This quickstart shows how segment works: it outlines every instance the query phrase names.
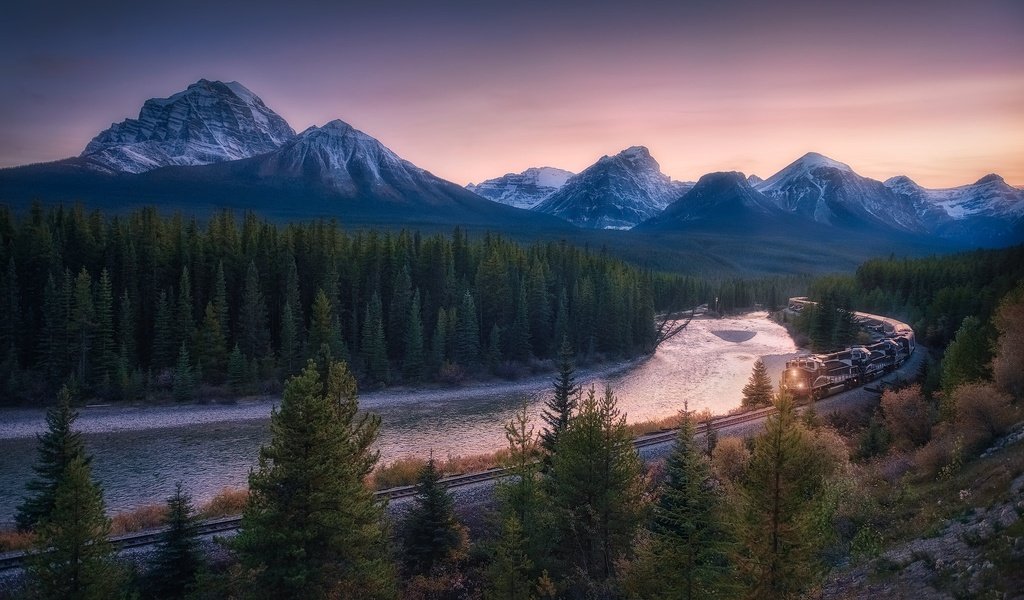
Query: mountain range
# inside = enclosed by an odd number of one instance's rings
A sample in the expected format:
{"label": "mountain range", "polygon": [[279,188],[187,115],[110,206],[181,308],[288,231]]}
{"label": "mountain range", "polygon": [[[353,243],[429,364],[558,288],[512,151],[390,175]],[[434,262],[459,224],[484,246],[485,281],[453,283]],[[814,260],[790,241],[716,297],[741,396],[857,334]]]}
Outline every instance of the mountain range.
{"label": "mountain range", "polygon": [[145,101],[137,118],[115,123],[91,140],[79,156],[58,161],[0,170],[0,201],[18,208],[33,200],[68,202],[79,201],[107,209],[147,204],[195,212],[223,207],[256,210],[271,216],[294,218],[329,216],[354,224],[466,224],[509,230],[562,232],[602,229],[634,229],[640,234],[731,231],[735,235],[787,232],[826,243],[839,231],[895,240],[912,239],[961,246],[995,246],[1024,241],[1024,192],[992,174],[961,188],[930,190],[901,175],[882,182],[858,175],[847,165],[811,151],[767,179],[731,172],[707,174],[696,183],[671,180],[643,145],[602,157],[578,174],[552,167],[533,168],[463,187],[440,178],[400,157],[373,137],[338,119],[298,133],[243,84],[203,80],[169,97]]}

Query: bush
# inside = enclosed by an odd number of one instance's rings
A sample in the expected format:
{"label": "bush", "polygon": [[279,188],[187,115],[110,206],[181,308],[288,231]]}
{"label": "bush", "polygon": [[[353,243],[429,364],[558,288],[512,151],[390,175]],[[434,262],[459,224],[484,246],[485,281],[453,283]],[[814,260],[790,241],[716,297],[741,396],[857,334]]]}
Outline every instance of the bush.
{"label": "bush", "polygon": [[984,449],[996,438],[1008,432],[1010,427],[1017,421],[1018,415],[1012,404],[1011,396],[1001,391],[991,384],[985,383],[973,383],[960,386],[953,393],[953,403],[955,407],[955,429],[963,435],[966,448],[972,452]]}
{"label": "bush", "polygon": [[465,377],[465,371],[462,366],[456,363],[448,361],[445,361],[440,368],[438,375],[439,380],[447,384],[457,384],[462,382]]}
{"label": "bush", "polygon": [[198,513],[199,518],[204,519],[208,519],[226,516],[238,515],[242,513],[247,502],[249,494],[248,489],[242,488],[224,488],[217,494],[200,509]]}
{"label": "bush", "polygon": [[886,428],[891,435],[895,444],[905,448],[914,448],[927,443],[931,436],[931,411],[921,391],[920,386],[916,385],[896,391],[888,390],[881,397],[881,406]]}
{"label": "bush", "polygon": [[163,525],[167,514],[167,508],[165,504],[154,504],[141,506],[130,511],[117,514],[111,520],[111,534],[117,535],[155,528]]}
{"label": "bush", "polygon": [[713,471],[717,478],[724,482],[736,483],[745,472],[751,455],[742,438],[728,437],[719,440],[712,459],[712,465]]}

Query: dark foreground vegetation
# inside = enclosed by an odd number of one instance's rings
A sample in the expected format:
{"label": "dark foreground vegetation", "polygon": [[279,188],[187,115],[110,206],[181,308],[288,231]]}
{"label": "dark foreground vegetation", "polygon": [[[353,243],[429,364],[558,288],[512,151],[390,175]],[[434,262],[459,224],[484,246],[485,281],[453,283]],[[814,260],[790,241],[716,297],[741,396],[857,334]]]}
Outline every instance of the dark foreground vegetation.
{"label": "dark foreground vegetation", "polygon": [[129,401],[147,398],[184,400],[280,391],[281,383],[326,348],[333,358],[346,361],[363,386],[432,381],[455,383],[468,376],[513,376],[539,361],[552,360],[564,338],[577,356],[620,358],[650,351],[658,341],[654,314],[706,303],[724,311],[780,302],[802,281],[791,278],[716,281],[656,274],[633,267],[606,254],[555,242],[521,246],[495,235],[468,236],[458,228],[449,236],[399,232],[345,232],[333,221],[280,226],[248,214],[242,220],[225,211],[203,222],[146,209],[123,215],[36,206],[20,217],[0,207],[0,385],[5,403],[47,401],[65,384],[79,397]]}
{"label": "dark foreground vegetation", "polygon": [[[884,393],[879,404],[856,411],[821,415],[812,405],[801,415],[789,396],[769,393],[763,368],[756,368],[744,393],[745,405],[758,406],[768,397],[778,409],[755,438],[695,439],[693,417],[684,412],[675,447],[665,462],[643,467],[612,391],[580,390],[575,383],[569,343],[560,352],[559,371],[541,423],[529,423],[524,410],[506,426],[506,465],[515,474],[497,486],[497,504],[474,520],[476,531],[461,523],[432,458],[420,471],[417,496],[397,522],[390,523],[367,483],[378,456],[371,449],[380,423],[375,416],[359,412],[354,379],[347,366],[323,353],[288,381],[280,408],[272,417],[272,439],[260,452],[239,536],[224,543],[228,556],[211,564],[194,540],[194,509],[182,488],[168,500],[166,537],[146,566],[119,563],[105,539],[111,528],[66,396],[49,414],[49,432],[40,438],[40,464],[18,519],[34,543],[22,594],[29,597],[258,598],[689,598],[908,597],[935,592],[963,595],[1020,590],[1021,522],[1009,486],[1024,476],[1021,402],[1024,398],[1024,286],[1020,282],[999,300],[983,324],[994,332],[984,354],[963,350],[962,327],[943,355],[939,388],[909,383]],[[949,536],[955,518],[973,527],[969,546],[960,537],[942,538],[959,563],[908,552],[931,535]]]}

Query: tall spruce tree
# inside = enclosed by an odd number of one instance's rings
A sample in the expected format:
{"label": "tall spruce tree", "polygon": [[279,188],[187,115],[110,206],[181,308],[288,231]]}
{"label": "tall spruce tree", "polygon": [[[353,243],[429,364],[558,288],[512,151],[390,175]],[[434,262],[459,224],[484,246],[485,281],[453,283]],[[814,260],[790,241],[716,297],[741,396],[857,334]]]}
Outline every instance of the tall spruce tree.
{"label": "tall spruce tree", "polygon": [[166,290],[161,290],[157,303],[154,324],[154,335],[152,345],[152,365],[157,368],[169,368],[173,363],[177,347],[174,343],[174,327],[170,305],[167,298]]}
{"label": "tall spruce tree", "polygon": [[237,343],[228,357],[227,376],[228,383],[233,393],[238,394],[244,393],[249,389],[250,374],[248,362]]}
{"label": "tall spruce tree", "polygon": [[819,494],[824,482],[819,469],[814,468],[816,461],[809,435],[800,423],[792,397],[780,392],[775,403],[777,412],[767,418],[764,431],[754,440],[754,447],[739,495],[740,517],[738,535],[740,543],[737,565],[747,586],[746,596],[753,598],[781,598],[798,597],[813,581],[819,565],[809,516],[814,506],[812,500]]}
{"label": "tall spruce tree", "polygon": [[405,353],[403,363],[403,370],[406,378],[416,381],[422,378],[425,364],[425,356],[423,326],[421,316],[421,306],[419,289],[414,292],[409,310],[408,323],[404,341],[404,347]]}
{"label": "tall spruce tree", "polygon": [[290,302],[286,302],[281,313],[280,346],[279,364],[284,374],[289,375],[293,374],[297,371],[301,358],[301,350],[299,336],[294,315],[294,310]]}
{"label": "tall spruce tree", "polygon": [[222,325],[219,320],[217,311],[212,301],[207,303],[202,324],[197,334],[197,360],[202,370],[202,376],[209,381],[216,383],[222,383],[226,373],[228,356],[225,337]]}
{"label": "tall spruce tree", "polygon": [[261,286],[259,273],[254,262],[250,261],[246,275],[242,302],[239,317],[238,345],[248,359],[259,361],[266,357],[270,352],[270,342],[266,302]]}
{"label": "tall spruce tree", "polygon": [[559,435],[544,487],[553,513],[552,538],[557,559],[553,571],[565,584],[573,597],[603,593],[616,574],[619,561],[630,556],[634,538],[642,521],[644,511],[642,465],[614,395],[609,387],[599,400],[592,387],[582,402],[578,413],[571,418],[568,427]]}
{"label": "tall spruce tree", "polygon": [[286,384],[280,408],[271,414],[271,441],[261,449],[258,468],[249,475],[250,494],[239,535],[233,543],[246,574],[246,595],[257,598],[394,598],[396,594],[394,573],[388,554],[382,507],[365,483],[379,456],[372,448],[379,431],[379,418],[368,413],[359,414],[355,382],[344,362],[318,366],[311,360],[305,369]]}
{"label": "tall spruce tree", "polygon": [[117,348],[115,340],[112,284],[107,270],[103,269],[96,289],[95,306],[95,319],[96,323],[94,349],[97,381],[105,387],[109,386],[114,379],[117,363]]}
{"label": "tall spruce tree", "polygon": [[370,382],[386,384],[390,381],[390,374],[386,341],[384,331],[380,298],[375,292],[366,308],[364,324],[362,331],[363,335],[361,352],[367,378]]}
{"label": "tall spruce tree", "polygon": [[195,330],[195,325],[191,277],[188,268],[183,265],[179,280],[177,301],[175,311],[176,347],[183,343],[191,347]]}
{"label": "tall spruce tree", "polygon": [[110,520],[106,517],[101,490],[91,479],[91,470],[85,457],[80,455],[71,460],[62,474],[54,491],[54,507],[40,522],[35,543],[27,560],[26,577],[29,596],[44,599],[69,598],[88,600],[104,600],[121,597],[126,589],[124,571],[114,562],[114,550],[107,538],[110,532]]}
{"label": "tall spruce tree", "polygon": [[229,319],[229,302],[227,294],[227,287],[225,274],[223,260],[219,260],[217,266],[215,278],[213,304],[217,315],[217,319],[223,331],[226,342],[230,342],[231,338],[230,332],[232,331]]}
{"label": "tall spruce tree", "polygon": [[402,523],[402,559],[407,573],[411,575],[430,575],[435,568],[448,565],[456,561],[465,544],[464,532],[455,515],[453,499],[444,487],[440,485],[441,475],[432,455],[419,473],[413,504]]}
{"label": "tall spruce tree", "polygon": [[120,298],[118,314],[118,367],[133,372],[137,363],[136,344],[136,330],[135,309],[126,290],[124,290]]}
{"label": "tall spruce tree", "polygon": [[53,511],[55,500],[55,491],[69,465],[77,458],[82,458],[88,465],[89,457],[86,456],[81,434],[72,428],[79,414],[71,407],[71,393],[66,386],[59,391],[57,404],[46,412],[47,431],[37,436],[38,459],[34,468],[35,476],[26,486],[29,495],[17,509],[16,522],[18,529],[24,531],[34,529],[40,521]]}
{"label": "tall spruce tree", "polygon": [[196,382],[195,373],[188,350],[186,342],[182,341],[180,347],[173,376],[173,396],[175,401],[180,403],[191,401],[194,397]]}
{"label": "tall spruce tree", "polygon": [[756,408],[765,407],[771,405],[773,398],[773,386],[766,366],[762,359],[758,358],[754,364],[752,372],[747,384],[743,388],[742,406],[746,408]]}
{"label": "tall spruce tree", "polygon": [[657,597],[681,598],[687,600],[723,596],[732,578],[730,559],[730,533],[724,517],[724,498],[713,481],[709,462],[695,436],[695,428],[690,412],[685,411],[676,441],[666,464],[666,479],[655,507],[650,528],[653,538],[651,559],[658,577],[651,582],[656,590]]}
{"label": "tall spruce tree", "polygon": [[82,385],[89,385],[92,368],[92,354],[96,325],[96,317],[92,291],[92,280],[87,270],[83,267],[75,280],[71,316],[69,323],[70,340],[74,345],[74,370],[77,381]]}
{"label": "tall spruce tree", "polygon": [[334,313],[332,304],[326,292],[320,287],[315,297],[312,310],[308,341],[308,357],[313,358],[326,354],[336,359],[344,359],[343,344],[337,325],[337,319]]}
{"label": "tall spruce tree", "polygon": [[457,312],[456,336],[454,341],[455,359],[459,364],[465,367],[475,367],[479,362],[480,346],[478,316],[473,297],[467,290],[463,296],[461,304]]}
{"label": "tall spruce tree", "polygon": [[175,493],[166,500],[167,516],[165,522],[166,528],[162,534],[150,563],[145,579],[145,596],[167,600],[187,598],[195,589],[198,575],[205,562],[199,545],[197,523],[194,509],[190,495],[185,490],[179,481],[175,487]]}
{"label": "tall spruce tree", "polygon": [[547,456],[544,461],[550,462],[550,456],[554,453],[559,435],[566,429],[579,400],[580,392],[580,387],[575,380],[575,368],[573,362],[573,354],[568,339],[564,339],[559,352],[558,373],[554,382],[554,389],[552,397],[545,401],[545,407],[542,412],[542,418],[546,425],[540,435],[541,445]]}

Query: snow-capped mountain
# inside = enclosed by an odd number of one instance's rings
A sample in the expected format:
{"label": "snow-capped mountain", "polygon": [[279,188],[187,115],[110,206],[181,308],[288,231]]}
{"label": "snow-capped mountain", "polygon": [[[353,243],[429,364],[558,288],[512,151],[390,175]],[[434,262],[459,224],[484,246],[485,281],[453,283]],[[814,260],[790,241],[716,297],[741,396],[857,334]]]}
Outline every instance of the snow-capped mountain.
{"label": "snow-capped mountain", "polygon": [[509,173],[500,177],[486,180],[478,184],[469,183],[465,188],[479,195],[491,200],[519,208],[530,209],[561,188],[574,173],[553,167],[540,167],[530,168],[521,173]]}
{"label": "snow-capped mountain", "polygon": [[633,146],[613,156],[605,156],[580,173],[572,177],[557,191],[535,206],[533,210],[560,217],[580,227],[596,229],[628,229],[661,212],[667,205],[687,191],[694,184],[674,181],[660,171],[660,166],[644,146]]}
{"label": "snow-capped mountain", "polygon": [[756,190],[773,200],[780,209],[825,224],[850,227],[883,226],[909,232],[923,232],[924,228],[914,203],[894,193],[879,181],[859,176],[848,165],[810,151],[774,175],[755,186]]}
{"label": "snow-capped mountain", "polygon": [[247,158],[275,150],[296,134],[286,121],[265,105],[261,99],[237,82],[226,83],[201,79],[183,91],[166,98],[154,98],[145,102],[137,119],[127,119],[103,131],[90,142],[80,156],[88,167],[105,172],[140,173],[165,166],[193,166]]}
{"label": "snow-capped mountain", "polygon": [[917,208],[920,217],[928,230],[947,238],[981,239],[985,237],[998,239],[1019,236],[1024,229],[1024,191],[1008,184],[997,174],[989,174],[973,184],[943,189],[926,189],[904,175],[885,180],[884,185],[899,197],[909,199]]}
{"label": "snow-capped mountain", "polygon": [[746,180],[751,186],[755,186],[763,182],[765,180],[754,174],[750,174],[752,175],[747,176]]}
{"label": "snow-capped mountain", "polygon": [[638,229],[656,229],[675,228],[681,225],[701,222],[708,223],[727,223],[733,225],[740,224],[746,227],[752,221],[775,219],[783,214],[771,200],[754,189],[741,172],[718,172],[702,176],[688,192],[667,207],[659,214],[638,226]]}

